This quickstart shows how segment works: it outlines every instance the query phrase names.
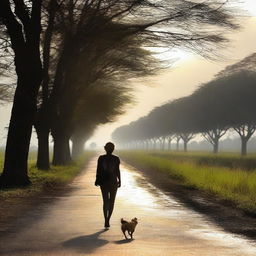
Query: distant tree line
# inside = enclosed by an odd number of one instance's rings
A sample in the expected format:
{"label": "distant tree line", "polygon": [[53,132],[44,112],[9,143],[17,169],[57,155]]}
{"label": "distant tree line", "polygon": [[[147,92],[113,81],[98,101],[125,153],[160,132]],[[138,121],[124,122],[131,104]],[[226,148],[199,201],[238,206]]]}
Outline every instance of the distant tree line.
{"label": "distant tree line", "polygon": [[[241,148],[241,141],[240,137],[237,133],[233,132],[229,132],[225,138],[223,136],[219,143],[219,152],[240,152]],[[211,145],[207,140],[203,139],[201,140],[194,140],[190,141],[188,148],[188,149],[192,151],[209,151],[213,150]],[[255,153],[256,151],[256,136],[252,136],[252,138],[248,141],[247,145],[247,149],[248,153]],[[173,149],[175,146],[175,144],[172,144]]]}
{"label": "distant tree line", "polygon": [[92,133],[97,125],[112,121],[118,115],[123,113],[125,104],[131,102],[131,81],[136,78],[154,74],[166,65],[156,58],[152,48],[156,47],[165,51],[180,46],[189,50],[211,58],[216,57],[216,46],[223,46],[228,40],[219,32],[238,28],[231,10],[225,5],[225,1],[219,0],[200,2],[196,1],[174,0],[151,1],[145,0],[78,0],[0,0],[0,7],[0,68],[9,74],[15,76],[17,80],[10,123],[8,133],[3,172],[0,179],[0,187],[24,186],[30,183],[27,171],[27,162],[32,129],[34,125],[38,138],[38,152],[37,167],[41,169],[50,169],[49,150],[49,134],[53,137],[54,148],[52,164],[59,165],[67,165],[72,159],[69,141],[73,142],[73,157],[80,155],[84,143]]}
{"label": "distant tree line", "polygon": [[247,155],[247,143],[254,133],[256,129],[256,117],[255,113],[256,105],[255,97],[256,93],[256,74],[255,70],[256,54],[253,54],[243,60],[233,65],[228,67],[217,75],[213,80],[200,86],[194,93],[189,96],[178,99],[156,108],[150,112],[147,116],[143,117],[136,121],[124,126],[117,128],[112,135],[114,141],[121,143],[124,147],[147,148],[155,149],[158,142],[163,150],[167,144],[170,151],[172,141],[176,140],[178,150],[179,141],[182,140],[184,145],[184,151],[187,151],[187,144],[195,135],[200,134],[213,145],[213,152],[217,153],[219,149],[219,140],[231,129],[239,135],[241,139],[241,155]]}

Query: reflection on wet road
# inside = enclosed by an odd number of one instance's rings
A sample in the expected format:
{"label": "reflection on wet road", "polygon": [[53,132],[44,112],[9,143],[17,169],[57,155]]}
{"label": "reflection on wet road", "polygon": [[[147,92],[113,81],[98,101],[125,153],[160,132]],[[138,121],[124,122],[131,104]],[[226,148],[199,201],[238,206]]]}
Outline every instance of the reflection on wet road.
{"label": "reflection on wet road", "polygon": [[[11,225],[9,230],[0,237],[0,255],[9,256],[64,256],[80,255],[107,256],[154,256],[158,255],[165,256],[256,256],[256,246],[250,241],[242,237],[225,232],[203,216],[189,209],[181,204],[171,196],[162,192],[148,182],[139,171],[126,164],[122,165],[122,187],[118,190],[115,208],[111,221],[111,227],[108,231],[103,229],[102,202],[100,189],[94,186],[95,174],[97,159],[95,158],[89,164],[85,171],[78,176],[70,186],[71,190],[62,196],[54,197],[40,198],[41,204]],[[126,241],[120,229],[120,218],[129,219],[137,216],[139,223],[134,234],[135,241]]]}
{"label": "reflection on wet road", "polygon": [[196,238],[212,241],[220,246],[230,247],[237,251],[241,251],[241,255],[245,255],[245,253],[249,253],[251,255],[256,255],[256,243],[241,236],[225,232],[205,218],[206,217],[196,212],[185,207],[169,194],[167,195],[148,182],[136,169],[127,164],[122,167],[122,177],[124,189],[119,192],[119,196],[144,209],[144,210],[156,215],[159,217],[163,216],[171,220],[180,221],[188,227],[187,234]]}

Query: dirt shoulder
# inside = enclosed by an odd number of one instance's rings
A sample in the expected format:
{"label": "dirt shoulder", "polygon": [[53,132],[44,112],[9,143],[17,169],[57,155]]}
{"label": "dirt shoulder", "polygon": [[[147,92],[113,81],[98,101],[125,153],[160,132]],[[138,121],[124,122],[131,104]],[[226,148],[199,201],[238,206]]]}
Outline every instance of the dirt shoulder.
{"label": "dirt shoulder", "polygon": [[50,189],[45,189],[38,193],[34,195],[30,196],[19,196],[7,198],[1,198],[0,209],[0,236],[4,235],[18,218],[24,216],[29,212],[36,207],[39,207],[45,204],[51,203],[59,197],[69,192],[71,188],[67,184],[63,184]]}
{"label": "dirt shoulder", "polygon": [[[77,175],[81,173],[87,166],[90,160],[95,154],[88,153],[82,161],[78,164],[74,164],[73,166],[63,167],[57,167],[54,169],[58,169],[58,177],[56,174],[56,170],[50,170],[46,172],[51,173],[53,177],[49,176],[44,177],[38,176],[39,180],[41,177],[40,183],[36,181],[29,187],[23,189],[18,189],[12,192],[8,196],[0,194],[0,236],[5,234],[13,224],[19,217],[24,216],[31,210],[36,207],[39,207],[45,204],[51,203],[59,197],[69,193],[71,189],[69,185],[74,179]],[[64,175],[69,177],[63,180],[60,174],[63,168]],[[41,186],[37,189],[34,189],[37,185]],[[4,193],[9,191],[5,191]]]}
{"label": "dirt shoulder", "polygon": [[[221,227],[226,231],[245,236],[251,239],[256,240],[256,216],[251,216],[243,211],[235,207],[232,203],[228,201],[222,200],[211,194],[195,189],[185,187],[179,184],[174,180],[166,173],[152,170],[153,169],[143,169],[139,168],[139,171],[143,173],[150,183],[162,190],[168,194],[169,193],[180,201],[180,202],[198,212],[202,213],[209,219],[214,222]],[[136,167],[133,162],[132,166]],[[129,164],[129,161],[125,161]]]}

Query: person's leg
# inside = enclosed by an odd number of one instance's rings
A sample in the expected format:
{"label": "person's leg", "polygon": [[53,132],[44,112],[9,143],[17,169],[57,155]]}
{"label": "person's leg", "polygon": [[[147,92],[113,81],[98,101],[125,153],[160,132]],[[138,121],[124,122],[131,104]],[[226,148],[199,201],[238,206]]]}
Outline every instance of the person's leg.
{"label": "person's leg", "polygon": [[112,214],[114,207],[115,200],[117,191],[117,186],[111,186],[110,191],[109,207],[108,218],[109,221],[110,219],[110,218]]}
{"label": "person's leg", "polygon": [[105,227],[108,227],[109,225],[109,204],[110,202],[109,197],[110,197],[109,193],[109,189],[107,187],[103,186],[99,187],[101,188],[103,203],[103,210],[105,222]]}

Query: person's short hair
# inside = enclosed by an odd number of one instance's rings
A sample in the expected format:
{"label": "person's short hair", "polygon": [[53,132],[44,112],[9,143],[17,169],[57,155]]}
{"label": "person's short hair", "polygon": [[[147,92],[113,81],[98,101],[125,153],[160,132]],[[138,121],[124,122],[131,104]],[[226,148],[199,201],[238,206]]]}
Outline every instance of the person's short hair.
{"label": "person's short hair", "polygon": [[114,151],[115,145],[111,142],[110,142],[106,143],[106,145],[104,147],[104,149],[107,151],[105,152],[112,153]]}

